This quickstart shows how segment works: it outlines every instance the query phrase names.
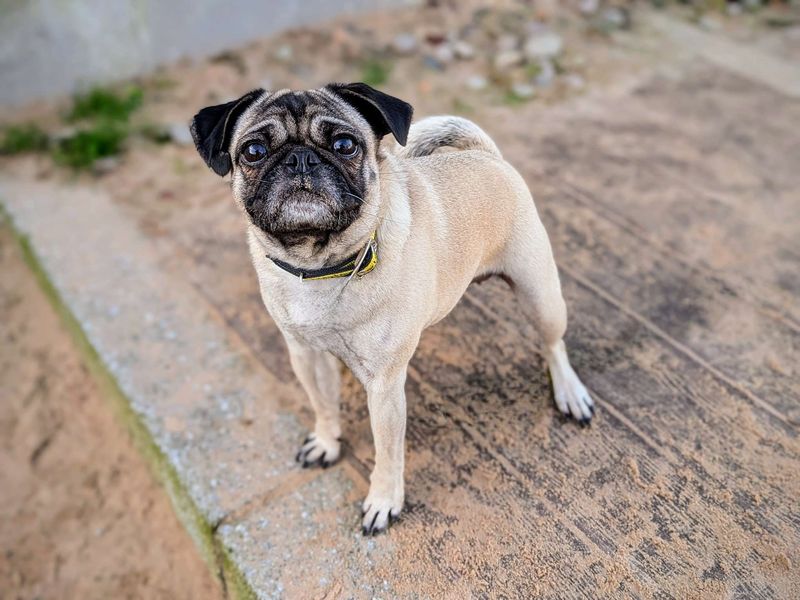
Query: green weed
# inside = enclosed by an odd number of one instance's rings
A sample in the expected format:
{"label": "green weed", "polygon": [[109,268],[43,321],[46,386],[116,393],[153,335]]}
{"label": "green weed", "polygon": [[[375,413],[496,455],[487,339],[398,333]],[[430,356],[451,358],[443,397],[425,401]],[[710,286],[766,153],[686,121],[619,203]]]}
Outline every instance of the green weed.
{"label": "green weed", "polygon": [[508,90],[504,95],[503,99],[506,104],[510,106],[519,106],[528,102],[532,99],[530,98],[521,96],[516,93],[512,90]]}
{"label": "green weed", "polygon": [[0,154],[17,154],[27,152],[45,151],[49,145],[49,139],[47,134],[37,125],[33,123],[26,124],[11,126],[5,129],[4,137],[0,145]]}
{"label": "green weed", "polygon": [[362,64],[361,81],[371,86],[380,86],[384,84],[388,81],[392,68],[391,63],[385,60],[374,59],[370,59]]}
{"label": "green weed", "polygon": [[114,121],[127,121],[132,113],[140,107],[143,101],[143,92],[141,88],[133,86],[122,92],[118,92],[103,88],[95,88],[84,94],[74,97],[73,107],[67,115],[67,120],[71,122],[86,120],[104,119]]}
{"label": "green weed", "polygon": [[118,154],[123,148],[124,142],[128,135],[127,129],[119,124],[105,122],[96,124],[88,128],[82,129],[71,136],[59,141],[53,149],[53,158],[57,163],[77,169],[85,169],[91,167],[96,160]]}

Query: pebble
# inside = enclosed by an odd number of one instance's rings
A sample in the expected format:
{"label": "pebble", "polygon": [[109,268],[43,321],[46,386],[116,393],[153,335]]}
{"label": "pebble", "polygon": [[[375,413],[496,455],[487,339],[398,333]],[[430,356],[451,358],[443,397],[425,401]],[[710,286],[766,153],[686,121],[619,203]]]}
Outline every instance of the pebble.
{"label": "pebble", "polygon": [[598,11],[600,4],[600,0],[581,0],[579,6],[579,10],[585,15],[593,15]]}
{"label": "pebble", "polygon": [[525,60],[522,53],[516,50],[508,50],[496,54],[493,62],[495,67],[499,70],[504,71],[519,65]]}
{"label": "pebble", "polygon": [[112,172],[118,168],[121,163],[118,157],[110,156],[96,160],[92,165],[92,170],[95,175],[105,175]]}
{"label": "pebble", "polygon": [[457,58],[463,60],[471,60],[476,55],[475,49],[472,45],[465,41],[460,40],[453,43],[452,49],[456,57]]}
{"label": "pebble", "polygon": [[291,46],[284,44],[277,48],[274,55],[276,59],[281,60],[279,61],[287,62],[291,60],[293,55],[293,50]]}
{"label": "pebble", "polygon": [[574,90],[582,90],[585,86],[585,80],[582,76],[575,74],[566,74],[563,79],[567,86]]}
{"label": "pebble", "polygon": [[444,70],[445,66],[442,62],[435,57],[429,54],[423,55],[423,62],[424,66],[432,70],[439,71]]}
{"label": "pebble", "polygon": [[450,63],[454,60],[455,56],[454,49],[448,44],[440,44],[435,50],[433,54],[436,59],[440,62],[444,64]]}
{"label": "pebble", "polygon": [[563,48],[563,41],[560,35],[554,32],[549,31],[531,35],[527,40],[524,47],[524,51],[527,58],[531,60],[547,58],[552,58],[560,54]]}
{"label": "pebble", "polygon": [[536,94],[536,90],[534,86],[527,83],[517,83],[512,86],[512,92],[517,98],[522,99],[528,99],[532,98]]}
{"label": "pebble", "polygon": [[189,146],[193,145],[193,139],[189,128],[186,123],[178,122],[174,122],[166,125],[166,131],[171,141],[176,144],[182,146]]}
{"label": "pebble", "polygon": [[409,55],[414,53],[418,47],[418,41],[415,35],[411,33],[400,33],[392,39],[391,47],[394,52],[400,55]]}
{"label": "pebble", "polygon": [[438,30],[430,31],[425,35],[426,42],[434,46],[438,45],[445,42],[447,38],[446,34],[442,31]]}
{"label": "pebble", "polygon": [[732,3],[728,3],[726,7],[726,11],[728,15],[733,16],[738,16],[743,13],[743,9],[742,5],[737,2]]}
{"label": "pebble", "polygon": [[61,129],[56,132],[52,135],[52,140],[57,143],[72,137],[77,133],[78,129],[73,126],[69,126]]}
{"label": "pebble", "polygon": [[703,28],[710,31],[717,31],[722,29],[722,24],[720,20],[710,15],[704,15],[699,21],[699,25]]}
{"label": "pebble", "polygon": [[515,35],[508,33],[500,35],[497,39],[496,44],[497,51],[500,53],[516,50],[519,45],[519,40]]}
{"label": "pebble", "polygon": [[535,78],[535,83],[537,87],[544,88],[549,87],[554,81],[556,74],[556,70],[552,61],[548,59],[541,59],[539,64],[541,68]]}
{"label": "pebble", "polygon": [[607,7],[601,14],[602,23],[609,29],[629,29],[631,24],[629,12],[626,9],[618,7]]}
{"label": "pebble", "polygon": [[548,21],[552,20],[556,15],[558,11],[558,0],[536,0],[535,5],[535,13],[537,18],[541,20]]}
{"label": "pebble", "polygon": [[469,77],[466,81],[466,85],[469,89],[477,91],[485,89],[488,85],[488,79],[481,75],[476,74]]}

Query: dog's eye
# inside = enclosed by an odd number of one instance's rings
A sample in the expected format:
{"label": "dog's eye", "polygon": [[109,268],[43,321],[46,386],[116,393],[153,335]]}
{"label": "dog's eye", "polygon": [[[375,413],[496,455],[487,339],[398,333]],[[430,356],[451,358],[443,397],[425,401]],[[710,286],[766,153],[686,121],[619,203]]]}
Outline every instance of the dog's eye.
{"label": "dog's eye", "polygon": [[354,138],[346,135],[335,138],[332,145],[334,151],[338,154],[345,157],[351,157],[355,155],[358,150],[358,146]]}
{"label": "dog's eye", "polygon": [[246,145],[241,154],[244,160],[249,163],[255,163],[263,159],[267,154],[267,149],[262,143],[254,142]]}

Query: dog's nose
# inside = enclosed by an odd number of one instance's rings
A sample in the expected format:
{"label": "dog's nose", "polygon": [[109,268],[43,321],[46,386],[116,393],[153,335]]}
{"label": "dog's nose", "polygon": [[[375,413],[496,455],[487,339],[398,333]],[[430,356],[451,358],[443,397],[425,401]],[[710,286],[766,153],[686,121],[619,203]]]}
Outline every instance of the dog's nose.
{"label": "dog's nose", "polygon": [[290,173],[295,174],[305,174],[311,172],[321,161],[317,154],[313,151],[307,148],[302,148],[291,151],[284,162]]}

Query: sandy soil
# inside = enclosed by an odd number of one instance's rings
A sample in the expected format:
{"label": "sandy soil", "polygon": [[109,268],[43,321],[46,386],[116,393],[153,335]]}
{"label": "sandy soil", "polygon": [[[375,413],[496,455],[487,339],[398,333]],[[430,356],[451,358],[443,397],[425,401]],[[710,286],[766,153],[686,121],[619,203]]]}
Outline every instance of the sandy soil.
{"label": "sandy soil", "polygon": [[220,589],[172,511],[169,500],[150,473],[94,383],[70,339],[26,265],[6,226],[0,226],[0,398],[0,597],[4,599],[47,598],[105,598],[200,599],[221,597]]}
{"label": "sandy soil", "polygon": [[[532,343],[525,345],[514,328],[516,309],[502,286],[475,286],[452,316],[425,334],[409,377],[409,504],[403,524],[376,544],[396,544],[396,561],[378,566],[401,595],[451,589],[454,598],[493,593],[560,598],[579,588],[596,590],[598,597],[666,597],[669,589],[677,598],[794,597],[799,586],[796,513],[798,448],[796,433],[797,379],[791,366],[797,343],[794,307],[777,281],[781,265],[792,266],[796,226],[780,212],[795,207],[796,171],[788,159],[796,141],[783,131],[799,115],[796,103],[731,76],[669,63],[655,81],[614,97],[607,88],[620,88],[640,70],[669,61],[648,36],[587,37],[566,22],[564,68],[585,81],[583,90],[572,89],[563,77],[530,103],[509,103],[503,92],[517,73],[474,91],[464,84],[471,74],[491,75],[486,55],[439,70],[423,66],[429,46],[412,56],[394,58],[385,89],[413,102],[419,115],[458,111],[481,122],[532,185],[562,268],[571,317],[570,343],[576,365],[603,403],[593,430],[577,431],[561,424],[550,405],[547,384]],[[75,180],[106,192],[163,254],[164,268],[196,285],[270,372],[285,382],[294,382],[277,330],[263,311],[225,179],[211,178],[191,146],[134,139],[118,166],[102,176],[66,174],[44,158],[3,159],[16,173],[60,182]],[[289,32],[205,62],[179,64],[144,82],[147,101],[140,117],[164,123],[186,121],[190,108],[219,101],[258,86],[303,88],[329,81],[359,79],[365,57],[385,58],[382,49],[397,31],[417,30],[421,37],[468,27],[454,11],[427,9],[416,13],[400,12]],[[110,465],[93,464],[99,483],[86,483],[81,468],[51,496],[85,499],[22,524],[18,508],[2,514],[2,541],[26,535],[34,557],[49,547],[40,531],[65,527],[61,513],[88,515],[87,538],[112,523],[85,561],[92,571],[84,581],[137,553],[171,515],[132,497],[119,460]],[[18,423],[3,415],[2,438],[16,451],[2,458],[21,472],[1,489],[29,490],[46,466],[62,474],[65,438],[102,440],[87,430],[108,431],[91,409],[79,409],[87,423],[61,423],[53,407]],[[50,370],[78,378],[49,336],[17,334],[13,350],[5,347],[0,375],[18,368],[28,374],[11,389],[20,406],[50,396],[83,397],[58,386]],[[174,567],[164,560],[183,538],[177,530],[135,570],[116,573],[97,594],[172,595],[177,577],[197,582],[188,550]],[[349,450],[342,468],[359,482],[351,502],[365,489],[372,453],[364,395],[352,378],[344,379]],[[51,595],[60,577],[74,581],[80,559],[59,563],[54,549],[43,567],[14,557],[0,574],[23,583],[36,577]],[[288,590],[308,594],[320,563],[294,560],[281,571]],[[323,533],[308,546],[335,546],[343,537],[335,523],[346,513],[330,511],[322,516]],[[27,300],[15,303],[10,321],[45,331],[46,321]],[[489,19],[472,35],[477,48],[489,47],[495,23]],[[12,277],[2,282],[4,309],[23,288]],[[336,598],[348,584],[346,572],[328,591]],[[129,506],[141,522],[110,518]],[[297,412],[310,422],[306,400],[298,389]],[[98,445],[81,456],[118,456]],[[19,507],[28,492],[16,492],[4,505]],[[301,542],[291,537],[285,555],[298,556]],[[116,500],[95,491],[113,482]],[[592,105],[580,101],[600,92],[609,97]],[[769,211],[760,201],[764,187],[771,189]],[[29,394],[41,377],[51,385]],[[283,46],[291,47],[292,60],[281,60]],[[272,535],[274,544],[286,538],[282,529]],[[200,591],[186,588],[186,597],[201,597]],[[248,520],[245,509],[229,521]],[[75,596],[94,594],[76,586]],[[89,385],[82,373],[76,389]],[[57,110],[48,116],[58,127]]]}

